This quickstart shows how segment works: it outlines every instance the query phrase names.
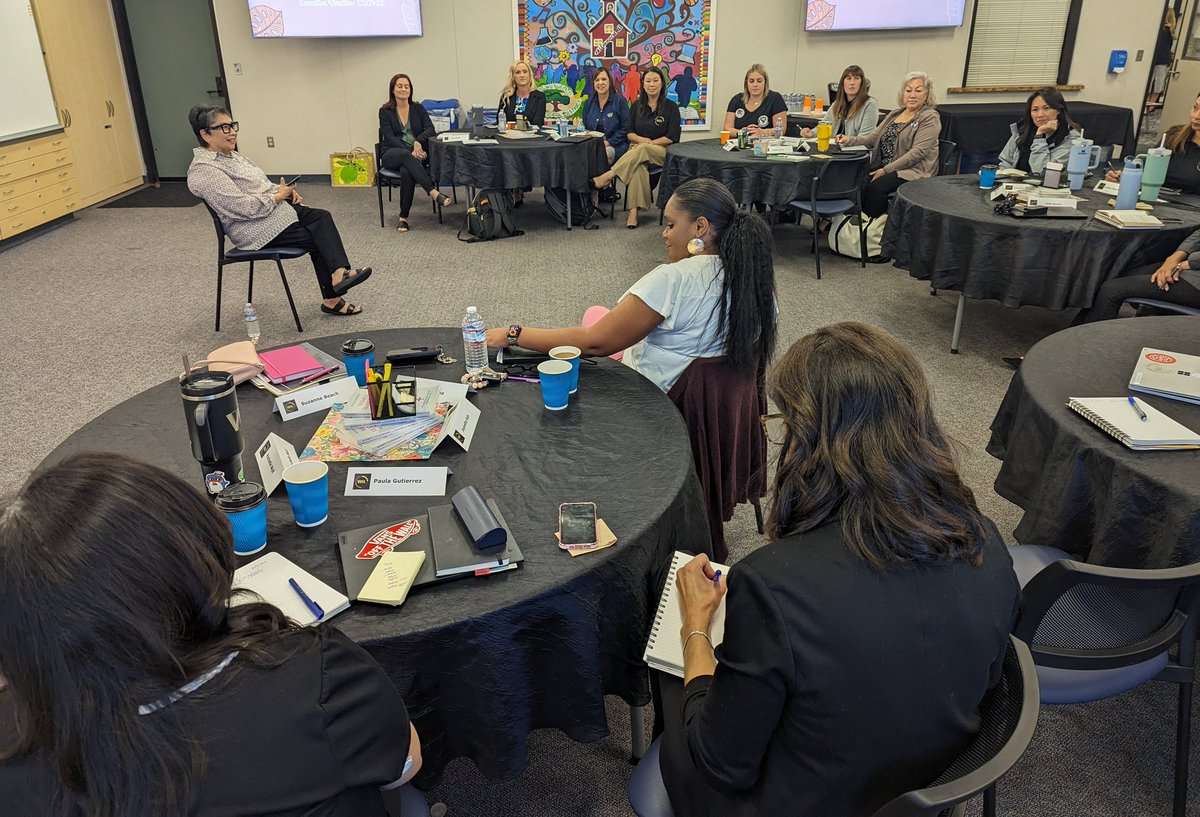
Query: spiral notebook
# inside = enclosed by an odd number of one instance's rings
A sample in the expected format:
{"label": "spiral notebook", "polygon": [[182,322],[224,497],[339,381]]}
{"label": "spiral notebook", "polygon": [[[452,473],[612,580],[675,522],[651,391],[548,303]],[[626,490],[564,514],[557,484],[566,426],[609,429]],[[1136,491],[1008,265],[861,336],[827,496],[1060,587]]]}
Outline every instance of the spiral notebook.
{"label": "spiral notebook", "polygon": [[[692,554],[676,551],[673,556],[665,587],[657,609],[643,658],[650,667],[684,678],[683,663],[683,651],[680,636],[682,617],[676,594],[675,580],[678,569],[694,558]],[[712,620],[710,636],[714,648],[722,642],[723,638],[726,607],[724,596]],[[712,562],[712,567],[727,575],[729,567]]]}
{"label": "spiral notebook", "polygon": [[1200,436],[1161,412],[1143,400],[1137,400],[1137,405],[1146,414],[1146,420],[1142,420],[1127,397],[1081,398],[1071,397],[1067,406],[1129,448],[1135,450],[1171,450],[1200,448]]}

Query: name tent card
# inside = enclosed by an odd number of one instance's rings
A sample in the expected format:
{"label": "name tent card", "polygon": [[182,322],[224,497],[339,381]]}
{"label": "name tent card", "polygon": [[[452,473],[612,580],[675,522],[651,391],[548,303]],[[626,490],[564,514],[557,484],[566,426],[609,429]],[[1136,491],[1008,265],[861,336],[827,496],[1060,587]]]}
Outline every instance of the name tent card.
{"label": "name tent card", "polygon": [[264,489],[269,496],[282,480],[283,471],[290,466],[300,461],[294,447],[285,440],[274,433],[270,433],[264,441],[255,451],[255,458],[257,462]]}
{"label": "name tent card", "polygon": [[469,451],[470,444],[476,429],[481,411],[468,400],[464,398],[453,405],[444,418],[442,428],[434,449],[447,437],[453,440],[465,451]]}
{"label": "name tent card", "polygon": [[346,377],[341,379],[316,385],[312,387],[284,395],[275,399],[275,409],[284,421],[290,420],[327,409],[336,403],[345,403],[355,394],[359,387],[354,378]]}
{"label": "name tent card", "polygon": [[344,496],[445,496],[448,475],[447,467],[392,467],[349,467]]}

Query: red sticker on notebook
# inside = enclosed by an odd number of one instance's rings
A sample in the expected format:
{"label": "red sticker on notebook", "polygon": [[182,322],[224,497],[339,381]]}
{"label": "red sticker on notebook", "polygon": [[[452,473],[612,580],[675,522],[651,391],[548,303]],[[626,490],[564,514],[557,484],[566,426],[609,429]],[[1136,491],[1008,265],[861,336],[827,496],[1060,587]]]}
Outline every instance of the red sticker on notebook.
{"label": "red sticker on notebook", "polygon": [[1146,359],[1154,363],[1167,364],[1174,364],[1178,361],[1176,358],[1168,354],[1160,353],[1150,353],[1146,355]]}
{"label": "red sticker on notebook", "polygon": [[417,519],[410,519],[379,531],[367,540],[360,551],[356,556],[357,559],[368,560],[377,559],[385,553],[390,551],[421,530],[421,526]]}

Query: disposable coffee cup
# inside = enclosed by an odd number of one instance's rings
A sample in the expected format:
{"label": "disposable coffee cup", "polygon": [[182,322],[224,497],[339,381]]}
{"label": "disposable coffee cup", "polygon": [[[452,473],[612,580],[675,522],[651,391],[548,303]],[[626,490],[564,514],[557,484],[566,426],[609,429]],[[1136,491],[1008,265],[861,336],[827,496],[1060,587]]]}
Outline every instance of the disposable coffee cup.
{"label": "disposable coffee cup", "polygon": [[367,339],[360,338],[345,341],[341,347],[343,362],[348,373],[353,376],[360,387],[365,387],[367,382],[366,377],[366,370],[372,366],[374,361],[373,354],[375,346],[373,342]]}
{"label": "disposable coffee cup", "polygon": [[570,378],[569,394],[575,394],[578,389],[579,378],[581,359],[581,350],[573,346],[560,346],[552,348],[549,353],[552,359],[564,360],[570,363],[572,367]]}
{"label": "disposable coffee cup", "polygon": [[998,166],[994,164],[983,164],[979,170],[979,187],[983,189],[991,189],[995,185]]}
{"label": "disposable coffee cup", "polygon": [[545,408],[552,411],[560,411],[566,409],[569,399],[572,365],[569,361],[553,359],[538,364],[539,379]]}
{"label": "disposable coffee cup", "polygon": [[267,495],[263,486],[254,482],[232,484],[215,497],[215,504],[228,517],[233,533],[233,548],[236,555],[247,556],[258,552],[265,548],[267,541],[267,526],[266,503]]}
{"label": "disposable coffee cup", "polygon": [[310,460],[293,464],[284,470],[282,477],[286,486],[289,502],[297,525],[306,528],[317,527],[328,519],[328,465],[323,462]]}
{"label": "disposable coffee cup", "polygon": [[723,129],[720,133],[720,144],[724,145],[728,142],[732,135],[732,132]]}

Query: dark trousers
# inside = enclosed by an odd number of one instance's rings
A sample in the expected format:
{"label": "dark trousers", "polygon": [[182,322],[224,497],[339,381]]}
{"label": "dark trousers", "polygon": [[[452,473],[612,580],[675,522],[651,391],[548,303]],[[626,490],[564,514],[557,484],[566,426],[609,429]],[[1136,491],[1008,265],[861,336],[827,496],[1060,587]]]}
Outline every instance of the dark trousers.
{"label": "dark trousers", "polygon": [[404,177],[400,183],[400,217],[407,219],[409,215],[414,196],[415,187],[418,183],[427,194],[433,189],[434,185],[425,164],[414,156],[409,148],[390,148],[381,156],[381,163],[384,168],[396,172],[404,171]]}
{"label": "dark trousers", "polygon": [[863,210],[866,215],[873,218],[886,214],[888,210],[888,196],[898,188],[905,180],[900,178],[894,171],[884,175],[875,180],[868,183],[863,192]]}
{"label": "dark trousers", "polygon": [[1116,318],[1124,300],[1131,297],[1143,297],[1193,307],[1200,308],[1200,289],[1183,279],[1170,285],[1169,291],[1160,290],[1149,278],[1161,265],[1153,264],[1138,268],[1125,275],[1106,281],[1098,291],[1091,308],[1080,310],[1072,325],[1077,325]]}
{"label": "dark trousers", "polygon": [[704,776],[692,761],[683,729],[683,712],[682,708],[684,687],[681,678],[658,671],[651,671],[651,683],[655,709],[655,733],[662,727],[661,738],[660,769],[675,817],[714,817],[734,812],[736,803],[708,786]]}
{"label": "dark trousers", "polygon": [[325,210],[292,204],[300,221],[291,225],[265,245],[265,247],[279,246],[298,247],[308,250],[320,287],[323,298],[330,299],[338,297],[332,287],[332,274],[339,269],[349,269],[349,262],[341,239],[331,214]]}

